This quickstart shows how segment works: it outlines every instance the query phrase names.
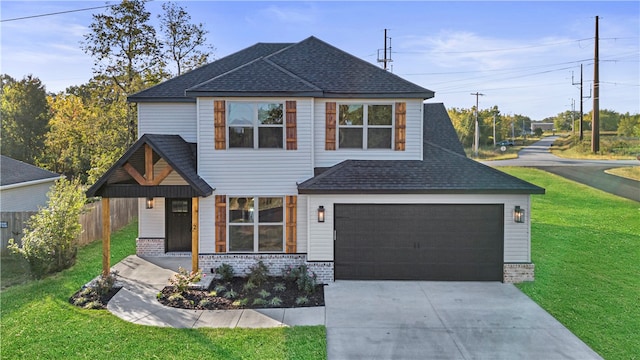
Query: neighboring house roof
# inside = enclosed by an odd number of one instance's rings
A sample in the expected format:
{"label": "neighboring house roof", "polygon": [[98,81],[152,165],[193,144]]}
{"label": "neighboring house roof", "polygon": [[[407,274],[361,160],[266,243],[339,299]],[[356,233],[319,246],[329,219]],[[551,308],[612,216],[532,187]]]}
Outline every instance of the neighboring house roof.
{"label": "neighboring house roof", "polygon": [[[196,144],[186,142],[180,135],[167,135],[145,134],[134,144],[128,150],[86,193],[88,197],[98,196],[111,197],[189,197],[198,196],[205,197],[213,194],[213,188],[197,174],[197,163]],[[145,169],[144,144],[148,144],[154,151],[154,163],[162,158],[190,185],[158,185],[154,186],[140,185],[131,177],[123,167],[128,162],[142,175]]]}
{"label": "neighboring house roof", "polygon": [[322,172],[318,175],[298,185],[298,193],[303,194],[435,194],[544,194],[545,190],[542,188],[467,158],[459,142],[445,108],[442,104],[425,104],[424,123],[423,160],[346,160]]}
{"label": "neighboring house roof", "polygon": [[260,43],[128,97],[129,101],[138,102],[169,101],[195,101],[195,96],[303,96],[345,98],[382,98],[386,97],[427,99],[434,97],[434,92],[412,83],[378,67],[345,52],[314,37],[310,37],[300,42],[288,44],[270,44]]}
{"label": "neighboring house roof", "polygon": [[15,159],[2,155],[0,158],[0,187],[4,188],[21,186],[36,183],[50,181],[54,181],[61,177],[61,175],[55,173]]}

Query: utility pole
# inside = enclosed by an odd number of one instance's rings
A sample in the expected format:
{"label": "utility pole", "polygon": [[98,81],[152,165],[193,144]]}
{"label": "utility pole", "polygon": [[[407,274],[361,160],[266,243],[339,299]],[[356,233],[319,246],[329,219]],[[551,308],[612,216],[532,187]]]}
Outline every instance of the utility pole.
{"label": "utility pole", "polygon": [[571,120],[571,124],[572,134],[575,134],[575,122],[574,118],[575,108],[575,99],[572,98],[571,100],[572,100]]}
{"label": "utility pole", "polygon": [[475,122],[474,143],[474,148],[473,148],[476,159],[478,157],[479,145],[479,125],[478,120],[479,110],[478,105],[479,107],[479,96],[484,96],[484,94],[477,92],[476,93],[472,93],[470,94],[476,96],[475,118]]}
{"label": "utility pole", "polygon": [[493,120],[493,142],[494,148],[496,145],[496,121],[497,113],[494,113]]}
{"label": "utility pole", "polygon": [[592,139],[591,144],[592,152],[595,153],[599,152],[599,143],[600,139],[599,134],[599,40],[598,21],[600,17],[596,16],[595,21],[595,36],[594,59],[594,77],[593,100],[592,130]]}
{"label": "utility pole", "polygon": [[587,97],[583,95],[583,64],[581,64],[580,69],[580,79],[579,83],[574,82],[573,79],[573,74],[572,77],[572,85],[579,85],[580,95],[579,100],[580,98],[580,111],[579,134],[579,140],[582,141],[584,137],[583,132],[583,118],[584,114],[583,109],[583,105],[584,99],[591,98],[591,91],[589,96]]}
{"label": "utility pole", "polygon": [[[393,61],[391,58],[391,37],[388,36],[387,33],[389,29],[384,29],[384,49],[378,49],[378,57],[377,61],[384,64],[383,65],[384,70],[388,70],[387,63],[389,63]],[[380,53],[382,51],[383,51],[383,55],[381,58]],[[387,43],[387,39],[388,41],[388,46]]]}

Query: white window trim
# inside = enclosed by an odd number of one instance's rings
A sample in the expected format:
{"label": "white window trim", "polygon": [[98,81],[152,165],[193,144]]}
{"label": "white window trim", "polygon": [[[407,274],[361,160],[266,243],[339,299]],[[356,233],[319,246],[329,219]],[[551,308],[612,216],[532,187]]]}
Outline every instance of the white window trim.
{"label": "white window trim", "polygon": [[[338,102],[336,105],[336,149],[346,151],[356,151],[360,150],[375,151],[393,151],[395,146],[395,125],[396,121],[395,116],[395,102]],[[340,105],[363,105],[363,125],[340,125]],[[368,106],[372,105],[391,105],[391,125],[368,125]],[[368,149],[368,128],[391,129],[391,146],[388,148],[376,148]],[[363,143],[361,148],[340,148],[340,128],[349,129],[362,129],[363,135]]]}
{"label": "white window trim", "polygon": [[[227,148],[229,150],[237,150],[241,151],[252,150],[263,150],[278,151],[286,149],[286,102],[281,100],[266,100],[262,101],[252,100],[227,100],[225,106],[225,133]],[[253,127],[253,147],[249,148],[241,147],[231,147],[229,132],[229,128],[234,127],[249,127],[247,126],[231,126],[229,123],[230,105],[235,103],[250,104],[253,108],[253,117],[252,121]],[[283,112],[282,125],[275,125],[271,124],[261,125],[258,120],[258,104],[278,104],[282,106]],[[259,128],[265,128],[269,127],[282,129],[282,141],[283,147],[279,148],[259,147]]]}
{"label": "white window trim", "polygon": [[[226,238],[228,253],[243,254],[251,254],[258,253],[262,254],[277,253],[285,253],[286,221],[286,196],[268,196],[246,195],[229,195],[226,200],[227,204],[226,205],[227,212],[226,217]],[[257,216],[255,209],[259,203],[259,198],[282,198],[283,215],[282,222],[276,223],[271,222],[259,223],[259,213]],[[282,226],[283,231],[282,234],[282,251],[271,251],[259,252],[259,225],[273,225]],[[254,198],[254,220],[253,224],[247,223],[235,223],[231,222],[230,211],[231,211],[230,200],[232,198],[240,198],[238,197]],[[230,242],[230,226],[253,226],[253,251],[231,251]]]}

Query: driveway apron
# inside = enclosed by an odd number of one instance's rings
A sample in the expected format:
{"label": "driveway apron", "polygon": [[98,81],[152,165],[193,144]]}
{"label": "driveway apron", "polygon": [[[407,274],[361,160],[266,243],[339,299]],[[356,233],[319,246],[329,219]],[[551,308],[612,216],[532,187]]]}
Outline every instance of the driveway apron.
{"label": "driveway apron", "polygon": [[327,342],[328,359],[569,359],[601,359],[601,357],[513,285],[494,282],[431,282],[409,281],[337,281],[325,287]]}

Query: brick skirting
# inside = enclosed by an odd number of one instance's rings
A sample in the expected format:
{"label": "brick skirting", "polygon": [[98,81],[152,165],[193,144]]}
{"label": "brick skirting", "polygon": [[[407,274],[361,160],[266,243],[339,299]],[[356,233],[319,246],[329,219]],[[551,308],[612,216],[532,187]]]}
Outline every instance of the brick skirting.
{"label": "brick skirting", "polygon": [[136,255],[143,257],[149,257],[166,256],[165,249],[165,238],[136,238]]}
{"label": "brick skirting", "polygon": [[534,276],[535,264],[531,263],[505,263],[503,267],[504,271],[503,276],[503,283],[518,283],[530,281],[534,281]]}

